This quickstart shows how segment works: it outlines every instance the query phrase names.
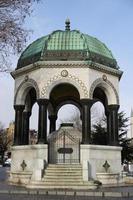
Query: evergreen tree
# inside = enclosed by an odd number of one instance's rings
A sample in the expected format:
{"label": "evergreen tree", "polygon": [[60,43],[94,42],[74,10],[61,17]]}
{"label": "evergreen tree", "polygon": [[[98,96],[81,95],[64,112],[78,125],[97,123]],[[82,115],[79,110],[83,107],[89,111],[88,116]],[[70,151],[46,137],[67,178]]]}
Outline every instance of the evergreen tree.
{"label": "evergreen tree", "polygon": [[[119,144],[122,148],[122,163],[125,162],[133,161],[133,148],[131,144],[131,139],[127,138],[128,124],[129,118],[125,117],[125,113],[123,111],[119,113],[118,114],[119,133]],[[100,122],[96,124],[93,126],[92,137],[92,143],[95,144],[103,145],[107,145],[107,130],[103,122],[107,121],[104,119]]]}
{"label": "evergreen tree", "polygon": [[107,145],[107,132],[105,128],[102,124],[101,122],[96,123],[98,124],[93,125],[92,138],[92,142],[93,144],[102,145]]}

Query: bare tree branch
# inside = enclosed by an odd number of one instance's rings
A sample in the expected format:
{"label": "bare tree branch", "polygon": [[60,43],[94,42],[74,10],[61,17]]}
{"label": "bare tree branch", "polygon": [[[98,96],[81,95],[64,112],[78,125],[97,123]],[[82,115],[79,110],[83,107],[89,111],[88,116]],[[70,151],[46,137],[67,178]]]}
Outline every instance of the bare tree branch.
{"label": "bare tree branch", "polygon": [[26,17],[27,16],[32,12],[31,7],[34,2],[38,2],[41,0],[0,0],[0,72],[5,72],[10,71],[11,65],[11,59],[9,59],[11,55],[17,54],[21,52],[23,49],[26,42],[29,31],[24,29],[23,25]]}

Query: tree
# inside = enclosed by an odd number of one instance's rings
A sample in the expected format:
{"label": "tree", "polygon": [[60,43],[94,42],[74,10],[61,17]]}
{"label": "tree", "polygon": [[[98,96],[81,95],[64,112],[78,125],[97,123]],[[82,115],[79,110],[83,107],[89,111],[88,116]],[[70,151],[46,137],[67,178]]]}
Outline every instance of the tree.
{"label": "tree", "polygon": [[[118,117],[119,131],[119,143],[122,148],[122,163],[126,161],[126,162],[131,161],[133,160],[133,148],[131,144],[131,139],[127,138],[128,124],[128,120],[129,120],[126,116],[125,118],[125,114],[122,110],[122,112],[118,113]],[[107,131],[105,126],[104,123],[106,121],[104,117],[102,121],[98,123],[93,126],[92,137],[92,142],[93,144],[97,144],[106,145],[107,143]]]}
{"label": "tree", "polygon": [[122,145],[122,163],[125,162],[133,161],[133,146],[131,144],[132,139],[127,138],[128,124],[129,118],[125,117],[125,113],[124,112],[120,112],[119,115],[119,143],[121,147]]}
{"label": "tree", "polygon": [[107,132],[105,128],[101,123],[102,122],[98,122],[98,123],[93,125],[92,138],[92,143],[94,144],[103,145],[107,145]]}
{"label": "tree", "polygon": [[11,141],[11,138],[8,137],[6,129],[4,129],[4,127],[0,121],[0,150],[1,162],[5,161],[4,160],[4,155],[5,153],[8,149],[8,147]]}
{"label": "tree", "polygon": [[29,31],[24,29],[23,25],[26,17],[28,15],[30,15],[31,11],[31,7],[33,3],[34,2],[38,2],[41,0],[0,0],[0,72],[5,72],[10,70],[11,62],[10,64],[9,58],[12,54],[16,54],[21,52],[26,42]]}

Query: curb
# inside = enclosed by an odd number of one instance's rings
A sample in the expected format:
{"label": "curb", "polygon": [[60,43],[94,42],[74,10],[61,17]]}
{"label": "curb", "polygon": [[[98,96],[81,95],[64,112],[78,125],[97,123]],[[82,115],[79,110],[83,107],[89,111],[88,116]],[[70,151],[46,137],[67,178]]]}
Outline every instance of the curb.
{"label": "curb", "polygon": [[68,196],[80,196],[97,197],[118,197],[116,198],[123,197],[133,197],[133,192],[93,192],[87,191],[89,192],[85,191],[69,191],[61,190],[63,191],[59,190],[0,190],[0,195],[3,194],[18,194],[33,195],[33,194],[36,195],[55,195],[59,196],[57,195]]}

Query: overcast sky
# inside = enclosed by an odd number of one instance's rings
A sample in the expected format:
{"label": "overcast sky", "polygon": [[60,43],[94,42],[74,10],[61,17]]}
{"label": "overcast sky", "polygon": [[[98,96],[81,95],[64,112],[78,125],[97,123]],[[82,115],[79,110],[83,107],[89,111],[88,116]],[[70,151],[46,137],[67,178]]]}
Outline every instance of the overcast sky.
{"label": "overcast sky", "polygon": [[[63,31],[65,27],[65,23],[66,18],[70,18],[71,24],[71,29],[77,29],[84,33],[91,35],[97,38],[106,44],[107,46],[112,52],[117,61],[120,68],[124,73],[120,82],[120,109],[126,112],[128,117],[130,115],[130,111],[133,106],[133,0],[55,0],[42,0],[42,3],[33,5],[33,12],[31,17],[27,18],[25,26],[26,27],[33,30],[27,45],[36,39],[42,36],[50,33],[55,30],[62,29]],[[13,100],[14,94],[14,81],[12,77],[4,74],[0,74],[0,121],[7,127],[10,121],[14,119]],[[16,66],[16,60],[12,58],[13,68],[17,67]]]}

